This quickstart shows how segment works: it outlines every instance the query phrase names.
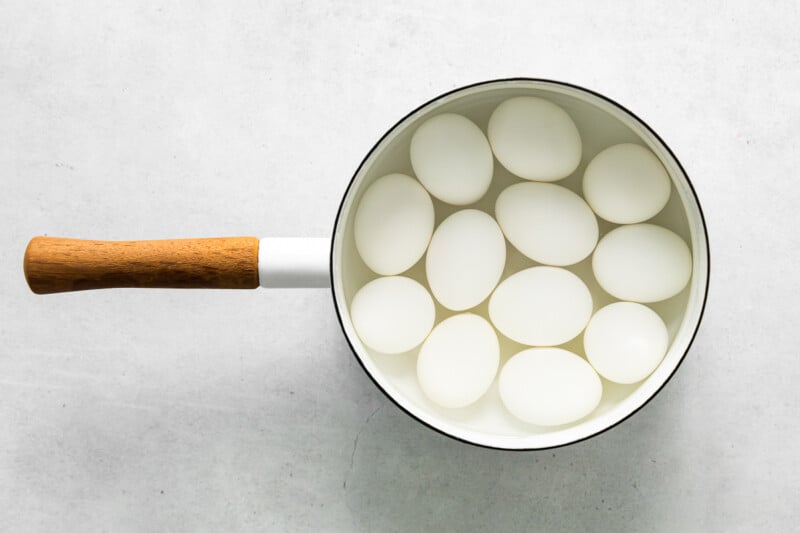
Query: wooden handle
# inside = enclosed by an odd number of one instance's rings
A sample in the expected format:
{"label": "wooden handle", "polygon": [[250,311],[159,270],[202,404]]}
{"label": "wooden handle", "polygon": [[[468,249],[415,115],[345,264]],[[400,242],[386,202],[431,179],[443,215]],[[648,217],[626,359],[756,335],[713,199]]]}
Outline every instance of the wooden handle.
{"label": "wooden handle", "polygon": [[100,241],[45,237],[35,237],[29,242],[24,259],[24,273],[29,286],[34,293],[43,294],[105,288],[130,287],[153,288],[197,288],[252,289],[259,286],[258,267],[259,240],[254,237],[213,238],[145,241]]}

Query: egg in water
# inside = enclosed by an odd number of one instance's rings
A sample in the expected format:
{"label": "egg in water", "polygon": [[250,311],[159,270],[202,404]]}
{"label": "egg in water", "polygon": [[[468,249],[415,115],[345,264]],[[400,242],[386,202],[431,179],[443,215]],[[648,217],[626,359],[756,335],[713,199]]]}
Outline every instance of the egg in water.
{"label": "egg in water", "polygon": [[592,268],[599,285],[607,292],[618,299],[644,303],[661,301],[676,295],[686,286],[691,276],[692,268],[692,257],[688,246],[678,235],[662,227],[650,224],[636,224],[618,227],[607,234],[600,240],[592,258]]}
{"label": "egg in water", "polygon": [[457,114],[445,113],[428,119],[415,132],[410,143],[410,155],[412,166],[417,177],[427,190],[435,197],[449,204],[464,205],[473,203],[480,199],[489,189],[493,173],[493,157],[489,143],[480,128],[467,118]]}
{"label": "egg in water", "polygon": [[603,307],[590,320],[584,333],[584,346],[587,359],[601,376],[613,382],[627,384],[639,382],[652,373],[664,357],[669,341],[667,328],[660,316],[647,306],[631,302],[616,302]]}
{"label": "egg in water", "polygon": [[535,97],[517,97],[506,100],[495,109],[490,118],[488,126],[488,138],[494,153],[500,163],[510,172],[524,179],[540,181],[555,181],[566,177],[576,170],[581,160],[582,144],[578,130],[573,120],[562,108],[544,99]]}
{"label": "egg in water", "polygon": [[475,306],[485,300],[496,286],[501,276],[505,265],[506,255],[505,239],[501,230],[491,216],[479,210],[469,209],[456,212],[444,220],[434,232],[426,257],[426,274],[430,288],[434,296],[443,306],[453,310],[464,310]]}
{"label": "egg in water", "polygon": [[494,328],[482,317],[468,312],[450,317],[438,324],[421,346],[417,362],[417,373],[419,384],[426,396],[439,406],[450,408],[460,408],[472,404],[485,394],[495,377],[499,363],[499,344]]}
{"label": "egg in water", "polygon": [[598,405],[602,396],[602,383],[594,369],[580,356],[561,348],[533,348],[522,351],[511,357],[501,370],[499,381],[499,390],[501,399],[506,408],[516,417],[528,423],[543,426],[558,426],[579,420],[593,411]]}
{"label": "egg in water", "polygon": [[592,251],[597,243],[599,232],[597,220],[591,209],[581,197],[567,188],[555,184],[530,182],[514,184],[502,191],[496,200],[495,215],[503,232],[508,239],[521,253],[534,260],[547,265],[564,266],[576,263],[587,257]]}
{"label": "egg in water", "polygon": [[370,185],[361,198],[355,215],[354,226],[355,244],[360,256],[368,267],[375,272],[382,275],[394,275],[404,272],[412,266],[421,258],[428,246],[434,227],[434,207],[430,196],[417,180],[403,174],[391,174],[380,178]]}
{"label": "egg in water", "polygon": [[545,266],[539,266],[526,269],[516,273],[501,282],[492,295],[489,302],[489,314],[492,322],[499,331],[514,341],[524,344],[536,346],[552,346],[564,343],[579,335],[591,317],[593,306],[591,294],[585,283],[577,276],[571,272],[561,268]]}
{"label": "egg in water", "polygon": [[655,155],[645,147],[635,144],[625,143],[609,147],[594,157],[585,170],[583,181],[583,190],[585,199],[598,216],[610,222],[622,224],[639,223],[651,218],[660,212],[668,202],[671,190],[671,182],[664,167]]}
{"label": "egg in water", "polygon": [[427,336],[433,327],[435,318],[435,306],[430,293],[417,281],[401,276],[380,277],[364,285],[354,296],[350,305],[350,316],[356,332],[365,345],[379,352],[390,354],[404,353],[418,346]]}

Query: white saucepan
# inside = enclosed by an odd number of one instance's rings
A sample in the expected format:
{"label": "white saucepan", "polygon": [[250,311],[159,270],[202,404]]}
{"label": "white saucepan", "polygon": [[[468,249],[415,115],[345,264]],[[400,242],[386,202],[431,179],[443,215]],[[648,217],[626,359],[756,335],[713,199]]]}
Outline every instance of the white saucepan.
{"label": "white saucepan", "polygon": [[[331,287],[337,313],[346,338],[356,358],[378,387],[404,411],[429,427],[459,440],[487,447],[520,450],[542,449],[573,443],[598,434],[628,418],[656,395],[677,369],[687,353],[700,324],[707,296],[709,269],[709,249],[704,219],[696,194],[679,161],[657,134],[626,108],[590,90],[555,81],[517,78],[476,83],[438,96],[405,116],[378,141],[356,170],[343,197],[330,239],[289,239],[245,237],[164,241],[87,241],[36,236],[29,245],[25,257],[25,275],[34,293],[49,293],[112,287],[171,287],[182,288]],[[466,408],[444,409],[428,400],[417,383],[415,369],[416,351],[398,356],[378,353],[365,346],[357,335],[349,313],[349,305],[356,291],[378,275],[366,267],[355,247],[354,216],[364,191],[377,179],[391,173],[413,174],[409,154],[410,139],[419,125],[434,115],[453,112],[467,117],[485,131],[491,113],[502,101],[519,96],[537,96],[551,101],[567,111],[582,134],[583,150],[579,169],[558,184],[579,191],[584,168],[594,156],[609,145],[630,142],[646,146],[660,160],[673,183],[669,202],[653,221],[679,234],[692,250],[692,278],[686,288],[676,296],[652,305],[668,326],[670,346],[659,367],[643,381],[628,386],[604,381],[600,407],[578,422],[556,427],[540,427],[518,421],[503,407],[495,382],[481,400]],[[494,179],[488,192],[471,207],[492,214],[498,193],[517,180],[495,160]],[[596,310],[613,299],[595,283],[588,282]],[[437,224],[460,208],[433,199]],[[403,274],[426,285],[425,262],[420,261]],[[521,265],[526,259],[509,245],[505,278],[510,268]],[[505,361],[517,349],[510,340],[500,337],[501,361]],[[586,279],[592,279],[587,261],[568,268]],[[437,320],[454,313],[437,304]],[[471,311],[488,317],[486,301]],[[600,235],[608,232],[614,226],[600,220]],[[569,342],[567,348],[580,353],[579,343]]]}

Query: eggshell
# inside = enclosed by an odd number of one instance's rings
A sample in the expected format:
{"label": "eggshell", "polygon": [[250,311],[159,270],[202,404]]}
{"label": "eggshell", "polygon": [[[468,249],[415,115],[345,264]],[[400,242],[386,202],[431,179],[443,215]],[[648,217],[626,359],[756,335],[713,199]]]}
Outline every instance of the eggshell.
{"label": "eggshell", "polygon": [[491,149],[487,140],[480,128],[467,118],[457,114],[445,113],[433,117],[424,122],[414,133],[410,146],[410,156],[413,169],[418,179],[433,196],[445,202],[456,205],[464,205],[476,202],[486,193],[490,185],[493,173],[493,159]]}
{"label": "eggshell", "polygon": [[625,143],[607,148],[594,157],[585,170],[583,181],[584,198],[598,216],[613,223],[626,224],[642,222],[658,214],[668,202],[671,190],[671,182],[666,170],[656,156],[649,150],[641,145]]}
{"label": "eggshell", "polygon": [[644,303],[664,300],[676,295],[687,285],[692,273],[692,257],[688,246],[678,235],[662,227],[650,224],[637,224],[618,227],[607,234],[599,242],[592,258],[592,266],[595,277],[602,288],[617,299]]}
{"label": "eggshell", "polygon": [[434,210],[432,201],[426,190],[413,178],[400,174],[391,174],[380,178],[370,185],[361,198],[354,218],[354,233],[356,247],[362,259],[371,270],[382,275],[392,275],[401,273],[413,266],[424,254],[430,240],[434,226]]}
{"label": "eggshell", "polygon": [[631,302],[616,302],[602,308],[590,319],[584,334],[584,347],[587,358],[598,373],[610,381],[626,384],[639,382],[653,372],[665,355],[669,340],[667,328],[660,316],[647,306]]}
{"label": "eggshell", "polygon": [[516,417],[526,422],[542,426],[558,426],[579,420],[593,411],[598,405],[602,396],[602,383],[596,372],[583,358],[569,351],[557,348],[533,348],[517,353],[502,368],[499,380],[499,390],[502,401],[507,409]]}
{"label": "eggshell", "polygon": [[488,297],[497,284],[503,271],[506,258],[505,240],[499,227],[492,217],[484,212],[472,209],[455,212],[441,223],[434,233],[426,257],[426,273],[429,285],[433,294],[442,305],[453,310],[464,310],[476,306]]}
{"label": "eggshell", "polygon": [[574,264],[589,256],[597,243],[599,232],[597,220],[591,209],[582,198],[567,188],[555,184],[527,182],[514,184],[502,191],[496,200],[495,213],[498,222],[503,232],[510,242],[521,252],[528,257],[543,264],[561,266]]}
{"label": "eggshell", "polygon": [[516,97],[505,101],[498,106],[491,115],[488,126],[488,136],[491,147],[499,162],[510,172],[524,179],[540,181],[555,181],[566,177],[575,171],[581,160],[582,144],[578,129],[569,115],[560,107],[544,99],[535,97]]}
{"label": "eggshell", "polygon": [[378,278],[364,285],[354,296],[350,305],[350,316],[354,327],[360,339],[369,347],[379,352],[391,354],[407,352],[421,343],[430,332],[435,320],[435,307],[430,294],[421,284],[409,278],[400,276]]}
{"label": "eggshell", "polygon": [[489,302],[489,314],[492,322],[499,331],[513,340],[523,344],[538,346],[552,346],[561,344],[574,338],[583,330],[591,316],[593,307],[592,297],[586,285],[578,276],[562,268],[542,266],[529,268],[516,273],[501,282],[492,295]]}
{"label": "eggshell", "polygon": [[427,397],[440,406],[448,408],[458,408],[472,404],[485,394],[497,372],[499,361],[499,344],[493,327],[482,317],[468,312],[450,317],[437,325],[421,346],[417,362],[417,373],[420,386]]}

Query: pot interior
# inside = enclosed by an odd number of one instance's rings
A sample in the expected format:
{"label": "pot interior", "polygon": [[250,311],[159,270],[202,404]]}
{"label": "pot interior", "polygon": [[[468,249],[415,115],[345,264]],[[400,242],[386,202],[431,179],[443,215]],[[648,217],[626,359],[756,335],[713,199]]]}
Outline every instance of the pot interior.
{"label": "pot interior", "polygon": [[[656,393],[677,368],[688,348],[699,324],[705,299],[708,277],[708,249],[704,224],[698,202],[689,182],[678,162],[658,137],[633,115],[603,97],[579,88],[551,81],[515,79],[483,83],[454,91],[432,101],[413,112],[393,127],[364,160],[354,176],[342,203],[335,227],[332,250],[332,278],[335,303],[347,338],[366,371],[385,393],[411,415],[446,434],[475,444],[510,449],[538,449],[570,443],[596,434],[627,417]],[[583,172],[593,157],[603,149],[618,143],[631,142],[647,146],[663,163],[673,181],[669,204],[650,222],[666,227],[681,236],[690,246],[693,256],[693,274],[689,285],[674,298],[648,305],[664,319],[670,335],[670,347],[660,366],[646,380],[629,386],[603,380],[603,395],[599,407],[584,419],[556,428],[539,427],[521,422],[510,414],[501,403],[496,378],[488,393],[473,405],[459,409],[444,409],[429,401],[418,386],[416,375],[417,348],[405,354],[389,355],[375,352],[361,343],[350,321],[348,309],[352,297],[360,287],[378,276],[363,263],[355,247],[353,227],[355,209],[364,191],[375,180],[389,173],[401,173],[414,176],[409,156],[410,139],[417,127],[430,116],[447,112],[458,113],[471,119],[485,132],[492,110],[506,99],[522,95],[543,97],[560,106],[568,112],[579,129],[583,144],[581,164],[572,175],[555,183],[566,187],[580,194]],[[493,183],[487,194],[476,203],[468,206],[453,206],[433,198],[437,224],[459,209],[477,208],[494,216],[494,204],[499,193],[511,184],[526,181],[509,173],[495,159]],[[579,263],[565,268],[583,277],[592,293],[595,311],[616,300],[598,286],[591,273],[591,256]],[[518,270],[539,264],[520,253],[507,241],[507,263],[501,280]],[[499,334],[502,365],[509,357],[528,347],[517,343]],[[423,259],[402,275],[411,277],[428,288]],[[561,346],[584,357],[582,334]],[[436,303],[437,322],[456,313]],[[471,311],[488,319],[488,299]],[[601,237],[617,226],[598,218]]]}

